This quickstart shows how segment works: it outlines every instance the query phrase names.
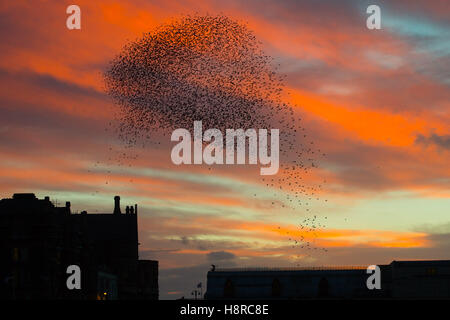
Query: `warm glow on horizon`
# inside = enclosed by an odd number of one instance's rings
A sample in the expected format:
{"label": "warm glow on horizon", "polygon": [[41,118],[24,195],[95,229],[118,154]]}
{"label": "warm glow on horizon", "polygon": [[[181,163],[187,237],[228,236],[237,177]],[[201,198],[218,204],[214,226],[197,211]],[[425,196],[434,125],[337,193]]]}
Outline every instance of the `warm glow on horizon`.
{"label": "warm glow on horizon", "polygon": [[[322,6],[314,2],[266,1],[263,5],[256,1],[103,1],[99,4],[85,0],[78,0],[83,12],[82,29],[70,31],[64,25],[66,1],[40,1],[38,11],[27,1],[15,1],[0,5],[5,30],[0,52],[0,153],[0,198],[10,198],[15,192],[33,192],[40,198],[47,196],[62,203],[71,200],[73,212],[112,212],[112,196],[120,195],[124,204],[139,204],[139,257],[158,260],[161,271],[161,297],[179,298],[187,288],[173,284],[176,276],[185,271],[194,281],[201,282],[211,264],[226,267],[269,265],[283,266],[354,265],[387,264],[393,260],[450,259],[450,82],[449,73],[450,38],[440,30],[448,30],[448,8],[437,2],[418,1],[415,7],[403,2],[385,4],[386,20],[382,30],[368,30],[365,26],[366,13],[357,1]],[[221,14],[243,23],[254,35],[285,79],[286,90],[282,94],[283,102],[293,106],[295,114],[301,118],[297,132],[303,158],[314,150],[314,166],[307,171],[300,167],[264,178],[252,166],[176,166],[170,161],[171,137],[157,137],[163,142],[130,148],[118,138],[117,121],[120,109],[105,92],[103,73],[126,45],[183,15]],[[186,47],[200,55],[204,53],[205,47],[185,37]],[[223,92],[233,91],[235,78],[226,82],[217,75]],[[408,17],[419,17],[422,28],[410,26]],[[244,100],[249,88],[233,93]],[[199,81],[194,84],[206,90],[209,83]],[[290,174],[297,177],[295,186],[287,179]],[[396,24],[390,20],[392,15],[400,16]],[[288,159],[281,157],[279,162],[286,165]],[[252,80],[249,73],[243,79]]]}

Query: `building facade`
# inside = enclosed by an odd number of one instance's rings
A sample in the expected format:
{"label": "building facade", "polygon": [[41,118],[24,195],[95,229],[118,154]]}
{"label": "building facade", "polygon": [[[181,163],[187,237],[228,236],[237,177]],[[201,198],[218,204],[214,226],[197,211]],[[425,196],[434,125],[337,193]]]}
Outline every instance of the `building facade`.
{"label": "building facade", "polygon": [[322,299],[370,299],[374,298],[383,299],[400,299],[431,298],[446,299],[450,298],[450,260],[436,260],[434,261],[394,261],[388,265],[380,265],[380,278],[381,288],[369,290],[366,283],[370,275],[365,267],[325,267],[294,269],[218,269],[207,273],[207,288],[206,299]]}
{"label": "building facade", "polygon": [[[138,253],[137,204],[133,207],[126,207],[126,213],[121,212],[120,197],[116,196],[113,213],[97,214],[89,214],[85,211],[79,214],[72,214],[70,202],[66,202],[64,207],[56,207],[48,197],[37,199],[34,194],[14,194],[12,198],[0,200],[0,258],[2,262],[0,266],[0,294],[2,298],[21,299],[57,299],[61,298],[88,299],[158,299],[158,261],[139,260]],[[68,275],[66,271],[69,265],[79,266],[81,271],[81,289],[68,290],[66,283]]]}

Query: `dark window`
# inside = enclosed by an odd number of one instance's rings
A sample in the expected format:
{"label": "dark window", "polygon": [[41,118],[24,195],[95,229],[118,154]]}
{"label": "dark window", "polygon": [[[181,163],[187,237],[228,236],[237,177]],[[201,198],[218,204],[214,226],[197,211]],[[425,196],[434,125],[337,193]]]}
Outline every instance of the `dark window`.
{"label": "dark window", "polygon": [[227,298],[233,298],[235,293],[234,290],[234,286],[233,282],[229,279],[227,279],[224,288],[224,297]]}
{"label": "dark window", "polygon": [[327,279],[325,278],[321,278],[319,282],[318,289],[318,296],[322,298],[330,296],[329,295],[329,284]]}
{"label": "dark window", "polygon": [[437,274],[436,268],[430,267],[432,268],[427,268],[426,271],[427,274],[430,275],[436,275],[436,272]]}
{"label": "dark window", "polygon": [[280,281],[278,279],[274,279],[272,283],[272,297],[280,297],[282,292],[282,287]]}

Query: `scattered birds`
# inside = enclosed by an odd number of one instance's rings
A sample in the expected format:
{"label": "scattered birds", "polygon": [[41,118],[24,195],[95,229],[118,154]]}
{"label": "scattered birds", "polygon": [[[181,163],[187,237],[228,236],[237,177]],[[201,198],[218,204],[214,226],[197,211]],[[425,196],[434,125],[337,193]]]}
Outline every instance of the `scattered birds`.
{"label": "scattered birds", "polygon": [[[304,179],[311,169],[319,168],[317,157],[324,157],[326,153],[314,147],[314,141],[308,140],[306,129],[302,126],[301,109],[285,103],[286,90],[284,84],[285,76],[278,73],[278,67],[273,58],[263,52],[262,45],[244,23],[236,21],[222,15],[195,15],[181,17],[161,26],[124,46],[122,50],[110,63],[104,74],[105,91],[120,108],[116,121],[110,123],[122,143],[129,149],[151,145],[155,147],[161,145],[161,141],[169,141],[168,137],[176,128],[185,128],[192,131],[194,121],[201,120],[205,128],[217,128],[223,132],[227,129],[280,129],[280,170],[276,176],[269,178],[261,176],[262,183],[269,189],[274,191],[272,205],[274,211],[290,209],[312,215],[311,202],[318,199],[323,185],[312,186]],[[314,216],[303,220],[298,228],[310,232],[326,226]],[[130,152],[117,152],[116,158],[119,165],[125,165],[138,157]],[[310,244],[303,239],[293,239],[295,245],[306,250],[311,250]]]}

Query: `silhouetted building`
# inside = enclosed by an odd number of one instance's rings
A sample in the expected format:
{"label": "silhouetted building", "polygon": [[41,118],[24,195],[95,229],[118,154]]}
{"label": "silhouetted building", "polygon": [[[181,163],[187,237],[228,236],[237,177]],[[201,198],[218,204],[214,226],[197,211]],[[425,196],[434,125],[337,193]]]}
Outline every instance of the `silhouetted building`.
{"label": "silhouetted building", "polygon": [[158,261],[146,260],[138,260],[138,296],[144,299],[158,299]]}
{"label": "silhouetted building", "polygon": [[366,267],[329,267],[278,269],[261,268],[257,269],[217,269],[207,273],[207,289],[206,298],[211,300],[218,299],[313,299],[320,298],[343,299],[380,298],[384,299],[397,298],[450,298],[450,260],[436,260],[434,261],[394,261],[388,265],[379,265],[381,277],[381,289],[368,290],[366,283],[369,276]]}
{"label": "silhouetted building", "polygon": [[[113,214],[89,214],[85,211],[79,214],[71,214],[70,201],[63,207],[56,207],[48,197],[37,199],[34,194],[14,194],[13,199],[0,199],[0,280],[0,295],[4,298],[30,299],[35,298],[120,299],[158,299],[158,261],[138,260],[137,204],[133,207],[126,207],[126,214],[121,214],[120,197],[116,196]],[[68,290],[66,283],[68,275],[65,271],[69,265],[78,265],[81,270],[81,290]]]}

